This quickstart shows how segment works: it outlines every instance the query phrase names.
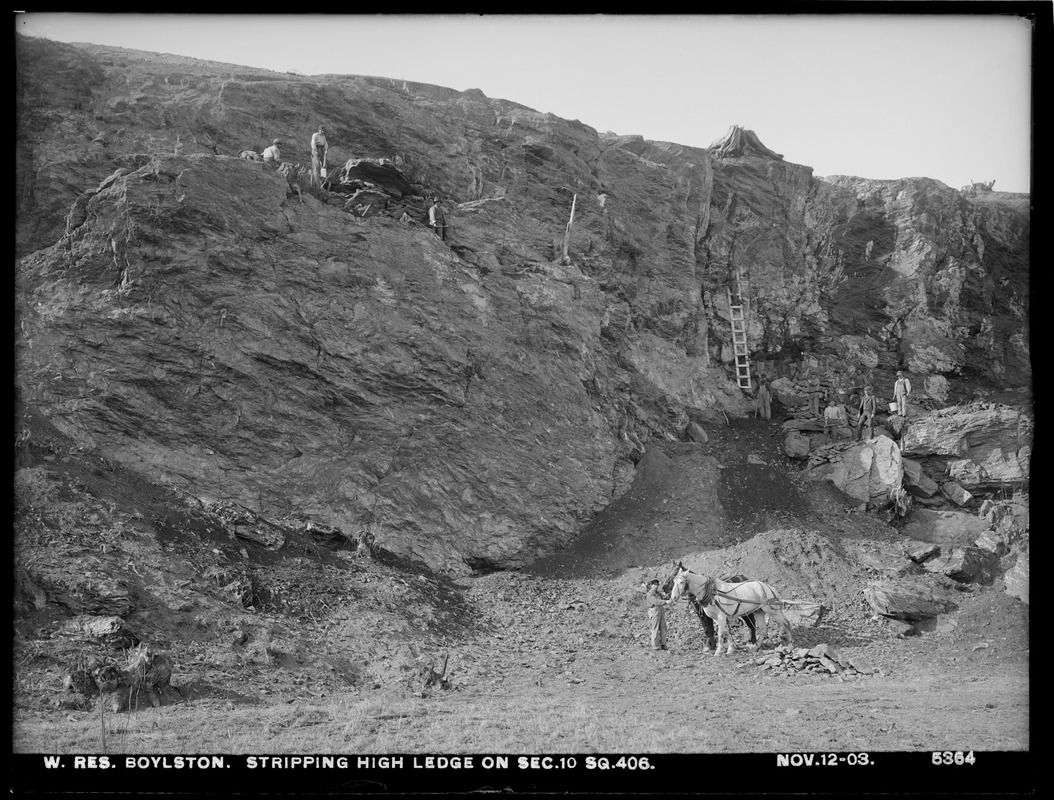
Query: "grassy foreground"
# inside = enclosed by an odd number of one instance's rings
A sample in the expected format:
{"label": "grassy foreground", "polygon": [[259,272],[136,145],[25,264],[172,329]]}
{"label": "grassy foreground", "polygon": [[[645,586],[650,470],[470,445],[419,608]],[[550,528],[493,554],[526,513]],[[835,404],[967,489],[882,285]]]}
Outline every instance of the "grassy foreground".
{"label": "grassy foreground", "polygon": [[673,752],[687,731],[668,729],[667,720],[631,718],[616,708],[600,710],[587,701],[568,701],[540,696],[463,699],[456,691],[428,697],[396,697],[379,692],[368,696],[348,695],[334,700],[251,708],[222,702],[139,710],[131,715],[79,711],[62,716],[42,713],[14,721],[15,752],[74,753],[321,753],[344,752],[406,753],[455,752]]}

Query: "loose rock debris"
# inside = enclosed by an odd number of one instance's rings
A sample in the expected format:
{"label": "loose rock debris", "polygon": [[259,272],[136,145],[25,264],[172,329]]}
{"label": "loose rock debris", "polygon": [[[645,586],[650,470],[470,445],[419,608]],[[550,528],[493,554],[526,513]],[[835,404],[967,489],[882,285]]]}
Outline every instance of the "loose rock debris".
{"label": "loose rock debris", "polygon": [[89,704],[88,698],[97,696],[100,703],[114,713],[131,710],[139,705],[141,700],[156,708],[172,694],[179,692],[170,684],[174,663],[168,654],[154,651],[143,644],[127,650],[125,659],[114,658],[100,659],[71,668],[64,680],[66,691],[79,697],[69,703],[71,707],[82,708]]}
{"label": "loose rock debris", "polygon": [[782,645],[778,646],[773,653],[745,662],[742,666],[756,665],[769,669],[784,671],[855,675],[869,675],[878,673],[860,656],[849,656],[827,644],[821,644],[814,646],[793,648]]}

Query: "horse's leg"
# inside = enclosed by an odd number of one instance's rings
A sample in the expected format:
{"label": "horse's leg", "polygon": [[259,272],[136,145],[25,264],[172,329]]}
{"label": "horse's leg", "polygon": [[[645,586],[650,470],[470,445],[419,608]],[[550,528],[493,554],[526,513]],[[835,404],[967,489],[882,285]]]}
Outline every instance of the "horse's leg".
{"label": "horse's leg", "polygon": [[757,624],[756,619],[753,613],[752,613],[742,617],[749,629],[750,644],[753,646],[757,644],[757,635],[756,637]]}
{"label": "horse's leg", "polygon": [[713,651],[715,648],[715,638],[714,623],[704,612],[701,603],[697,600],[691,600],[693,607],[703,626],[708,650]]}
{"label": "horse's leg", "polygon": [[707,647],[709,651],[714,651],[717,645],[715,638],[714,622],[703,613],[701,616],[704,624]]}
{"label": "horse's leg", "polygon": [[721,655],[725,636],[726,636],[726,621],[723,613],[718,610],[712,614],[708,612],[707,616],[716,622],[717,636],[716,649],[712,652],[716,656]]}
{"label": "horse's leg", "polygon": [[783,636],[786,644],[789,646],[793,645],[791,626],[788,619],[785,616],[780,610],[773,610],[774,617],[781,627]]}
{"label": "horse's leg", "polygon": [[754,646],[758,651],[762,648],[767,628],[767,613],[763,608],[759,608],[754,614],[757,623],[756,640]]}
{"label": "horse's leg", "polygon": [[719,617],[718,622],[718,653],[722,653],[722,641],[726,642],[727,646],[725,650],[725,654],[731,654],[734,649],[734,643],[730,628],[730,619],[726,614],[722,613]]}

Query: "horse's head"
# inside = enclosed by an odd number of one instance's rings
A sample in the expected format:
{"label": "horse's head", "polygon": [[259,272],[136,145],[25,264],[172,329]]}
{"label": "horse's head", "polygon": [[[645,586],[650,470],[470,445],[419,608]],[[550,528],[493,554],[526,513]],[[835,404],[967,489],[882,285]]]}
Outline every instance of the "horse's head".
{"label": "horse's head", "polygon": [[671,602],[675,602],[688,590],[688,582],[687,584],[689,570],[685,568],[679,562],[677,570],[669,582],[671,586],[669,591]]}
{"label": "horse's head", "polygon": [[661,586],[661,591],[668,596],[671,594],[674,582],[679,572],[684,569],[682,564],[679,561],[675,566],[673,571]]}

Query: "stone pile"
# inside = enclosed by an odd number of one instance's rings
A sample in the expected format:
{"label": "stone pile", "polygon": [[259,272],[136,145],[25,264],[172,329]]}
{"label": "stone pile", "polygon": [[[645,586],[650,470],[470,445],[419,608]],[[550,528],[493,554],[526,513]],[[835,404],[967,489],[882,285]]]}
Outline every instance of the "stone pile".
{"label": "stone pile", "polygon": [[763,655],[746,662],[742,666],[753,665],[779,672],[806,672],[853,675],[868,675],[878,672],[859,656],[849,656],[827,644],[819,644],[812,647],[789,647],[781,644],[770,654]]}
{"label": "stone pile", "polygon": [[90,698],[98,697],[98,703],[114,713],[136,710],[147,703],[155,708],[166,702],[173,702],[181,698],[179,690],[170,683],[174,666],[173,660],[168,654],[154,650],[144,645],[139,645],[126,651],[126,656],[99,658],[71,667],[64,678],[64,686],[67,692],[75,695],[75,699],[65,703],[69,708],[84,708],[91,704]]}
{"label": "stone pile", "polygon": [[325,182],[324,187],[331,193],[343,196],[342,205],[344,210],[362,217],[383,213],[398,219],[405,214],[408,219],[424,221],[427,207],[422,188],[413,184],[401,171],[401,159],[396,162],[386,158],[358,158],[349,160]]}

